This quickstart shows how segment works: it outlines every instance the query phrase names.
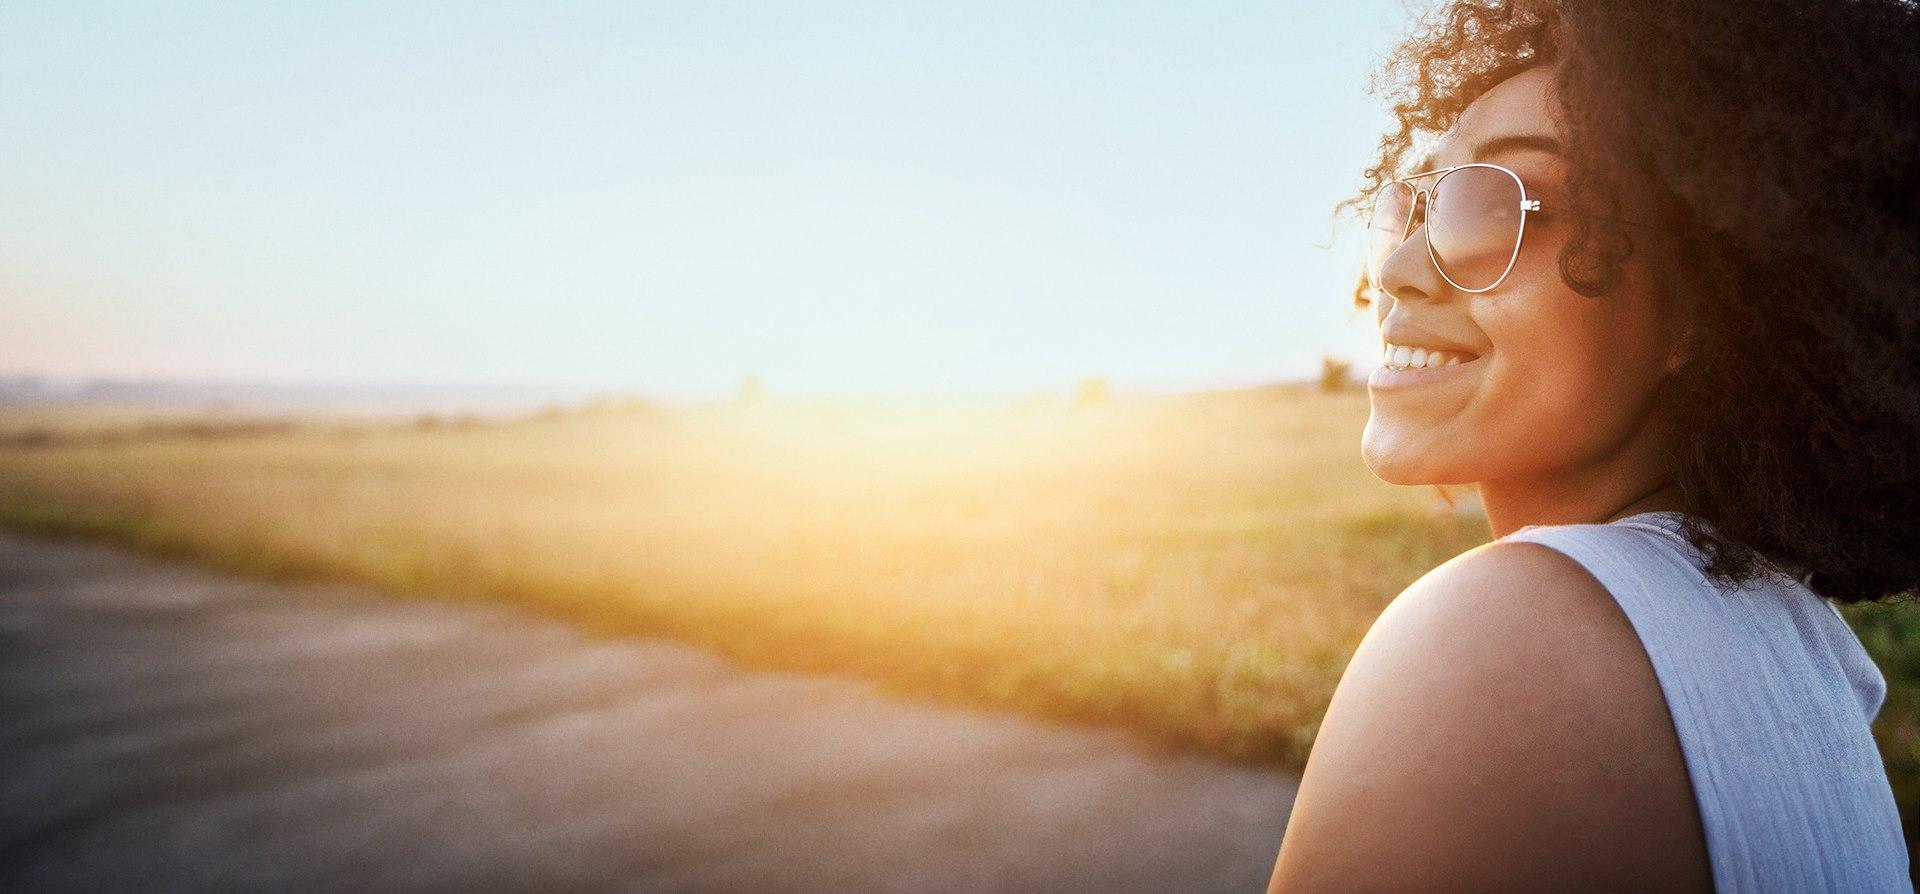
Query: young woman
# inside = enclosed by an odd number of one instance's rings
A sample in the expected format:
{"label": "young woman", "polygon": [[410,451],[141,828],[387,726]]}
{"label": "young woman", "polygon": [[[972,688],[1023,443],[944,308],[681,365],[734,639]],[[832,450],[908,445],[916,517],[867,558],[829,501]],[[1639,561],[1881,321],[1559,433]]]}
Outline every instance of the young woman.
{"label": "young woman", "polygon": [[1886,684],[1833,606],[1913,592],[1920,581],[1920,20],[1912,4],[1891,0],[1479,2],[1439,8],[1387,63],[1398,124],[1355,205],[1369,212],[1369,289],[1384,348],[1361,452],[1372,471],[1393,484],[1476,484],[1495,541],[1441,564],[1398,597],[1361,643],[1323,720],[1275,866],[1273,890],[1910,890],[1908,854],[1884,767],[1869,732]]}

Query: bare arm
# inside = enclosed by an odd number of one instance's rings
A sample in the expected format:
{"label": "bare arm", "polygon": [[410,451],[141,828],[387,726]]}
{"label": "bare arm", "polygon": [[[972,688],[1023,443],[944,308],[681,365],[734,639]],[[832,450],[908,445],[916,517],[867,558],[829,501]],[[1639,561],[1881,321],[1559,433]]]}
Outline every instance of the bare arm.
{"label": "bare arm", "polygon": [[1619,606],[1593,577],[1565,555],[1535,543],[1493,543],[1438,567],[1400,596],[1368,633],[1339,684],[1308,763],[1270,885],[1271,891],[1440,890],[1707,890],[1712,886],[1698,814],[1666,704],[1643,648]]}

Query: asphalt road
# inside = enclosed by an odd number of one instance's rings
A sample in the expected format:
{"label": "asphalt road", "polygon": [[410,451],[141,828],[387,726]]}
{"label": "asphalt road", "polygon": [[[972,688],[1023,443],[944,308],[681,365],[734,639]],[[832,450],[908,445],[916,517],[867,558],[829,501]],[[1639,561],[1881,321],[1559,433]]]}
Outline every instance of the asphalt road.
{"label": "asphalt road", "polygon": [[509,607],[388,598],[353,586],[261,583],[87,545],[0,537],[0,891],[1144,891],[1259,891],[1266,881],[1295,788],[1292,776],[1155,750],[1118,731],[1062,727],[1019,716],[923,705],[882,695],[856,681],[745,670],[702,650],[651,638],[600,639]]}

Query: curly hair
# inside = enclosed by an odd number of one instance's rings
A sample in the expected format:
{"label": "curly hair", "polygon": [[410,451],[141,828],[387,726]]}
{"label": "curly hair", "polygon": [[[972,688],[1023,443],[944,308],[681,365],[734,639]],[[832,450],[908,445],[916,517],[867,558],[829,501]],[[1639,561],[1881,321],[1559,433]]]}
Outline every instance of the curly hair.
{"label": "curly hair", "polygon": [[[1415,143],[1451,128],[1469,103],[1504,79],[1535,65],[1553,63],[1567,154],[1567,199],[1582,214],[1557,262],[1561,279],[1581,295],[1604,301],[1629,257],[1641,252],[1660,301],[1691,323],[1686,362],[1664,381],[1656,398],[1685,518],[1682,529],[1718,582],[1733,586],[1774,570],[1800,579],[1821,595],[1847,603],[1913,595],[1920,582],[1920,170],[1920,12],[1912,1],[1867,0],[1650,3],[1643,0],[1461,0],[1430,10],[1375,74],[1372,91],[1385,87],[1398,130],[1386,134],[1357,194],[1336,205],[1334,213],[1359,210],[1373,190],[1405,170]],[[1623,208],[1650,215],[1658,237],[1633,237],[1615,221]],[[1363,282],[1355,303],[1370,301]]]}

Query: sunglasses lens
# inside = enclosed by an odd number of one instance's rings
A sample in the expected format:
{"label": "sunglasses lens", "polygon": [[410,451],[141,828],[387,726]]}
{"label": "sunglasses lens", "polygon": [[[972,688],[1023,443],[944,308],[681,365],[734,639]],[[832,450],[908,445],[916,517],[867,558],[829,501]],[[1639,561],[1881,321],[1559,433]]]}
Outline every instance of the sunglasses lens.
{"label": "sunglasses lens", "polygon": [[1502,278],[1517,257],[1521,232],[1524,191],[1519,181],[1502,170],[1485,167],[1466,167],[1446,173],[1434,185],[1426,228],[1427,236],[1440,269],[1457,287],[1468,290],[1487,290]]}
{"label": "sunglasses lens", "polygon": [[1367,269],[1369,286],[1377,291],[1380,287],[1380,271],[1387,258],[1404,242],[1413,211],[1414,191],[1407,183],[1393,182],[1384,185],[1374,196],[1369,215]]}

